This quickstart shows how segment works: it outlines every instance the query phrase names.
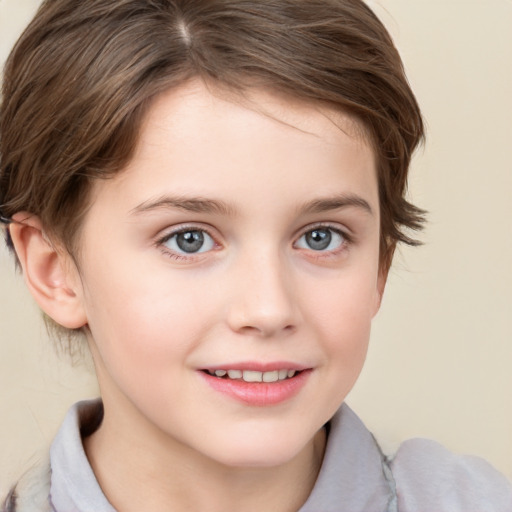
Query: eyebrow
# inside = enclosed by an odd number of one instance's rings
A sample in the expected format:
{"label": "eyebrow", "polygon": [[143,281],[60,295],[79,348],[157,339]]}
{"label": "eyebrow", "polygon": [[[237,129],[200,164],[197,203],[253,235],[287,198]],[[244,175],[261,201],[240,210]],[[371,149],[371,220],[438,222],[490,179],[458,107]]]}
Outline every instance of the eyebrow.
{"label": "eyebrow", "polygon": [[234,208],[226,202],[222,201],[197,197],[163,196],[153,200],[145,201],[131,210],[130,214],[138,214],[163,209],[177,209],[195,213],[212,213],[230,216],[234,216],[236,212]]}
{"label": "eyebrow", "polygon": [[[194,213],[211,213],[229,216],[236,216],[236,209],[231,205],[223,201],[198,197],[163,196],[156,199],[146,201],[133,208],[129,213],[135,215],[162,209],[177,209]],[[360,208],[373,216],[373,211],[369,203],[361,197],[353,194],[343,194],[334,196],[313,200],[304,204],[298,208],[298,212],[307,214],[321,213],[351,207]]]}
{"label": "eyebrow", "polygon": [[299,211],[305,213],[320,213],[351,207],[359,208],[365,211],[371,215],[375,214],[374,213],[368,201],[357,195],[353,194],[342,194],[334,196],[318,199],[306,203],[299,208]]}

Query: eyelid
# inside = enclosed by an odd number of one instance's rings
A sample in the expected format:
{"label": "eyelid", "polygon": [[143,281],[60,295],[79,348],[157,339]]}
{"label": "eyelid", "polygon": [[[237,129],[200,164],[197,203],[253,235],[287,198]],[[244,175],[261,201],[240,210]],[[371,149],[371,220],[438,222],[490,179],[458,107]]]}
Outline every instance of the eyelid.
{"label": "eyelid", "polygon": [[[190,222],[177,225],[166,229],[155,237],[154,245],[158,247],[164,254],[178,260],[185,260],[196,259],[216,250],[222,245],[218,240],[220,236],[212,232],[216,231],[213,227],[206,224]],[[298,249],[314,253],[316,258],[325,258],[336,254],[348,248],[353,242],[354,236],[350,229],[337,223],[324,221],[310,224],[300,229],[294,238],[293,246],[296,247],[297,242],[306,234],[317,229],[328,229],[338,233],[343,239],[341,246],[333,250],[323,251],[316,251],[313,249],[309,249],[298,248]],[[187,231],[202,231],[212,238],[214,244],[214,248],[207,251],[195,253],[179,253],[168,248],[164,244],[174,236]]]}
{"label": "eyelid", "polygon": [[[179,260],[197,258],[203,256],[219,247],[221,245],[218,241],[218,236],[212,234],[213,228],[210,226],[200,223],[186,223],[171,227],[164,231],[164,233],[156,236],[154,244],[157,247],[166,255]],[[214,248],[210,250],[196,253],[179,253],[168,248],[163,245],[174,236],[189,231],[201,231],[207,234],[214,241]]]}
{"label": "eyelid", "polygon": [[203,231],[207,233],[211,236],[215,238],[219,238],[219,235],[213,235],[218,231],[210,224],[205,222],[197,221],[186,221],[180,222],[170,225],[159,230],[159,234],[154,237],[162,239],[165,237],[171,236],[177,233],[196,230],[199,231]]}
{"label": "eyelid", "polygon": [[296,234],[294,243],[307,233],[315,230],[316,229],[329,229],[338,233],[343,236],[344,239],[351,242],[353,241],[354,235],[350,229],[337,223],[329,222],[316,222],[318,223],[313,223],[302,228]]}
{"label": "eyelid", "polygon": [[[349,229],[341,226],[337,223],[323,222],[319,222],[307,226],[301,229],[294,242],[293,247],[308,254],[308,257],[318,260],[333,258],[347,251],[353,242],[353,235]],[[321,229],[330,230],[337,233],[342,239],[340,246],[330,250],[315,250],[312,248],[308,248],[298,247],[297,245],[300,239],[310,232],[317,229]]]}

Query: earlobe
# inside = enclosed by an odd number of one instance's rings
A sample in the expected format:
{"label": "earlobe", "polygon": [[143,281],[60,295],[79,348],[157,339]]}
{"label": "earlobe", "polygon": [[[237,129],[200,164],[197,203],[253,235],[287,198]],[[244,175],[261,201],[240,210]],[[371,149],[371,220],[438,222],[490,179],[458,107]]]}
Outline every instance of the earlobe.
{"label": "earlobe", "polygon": [[18,212],[13,218],[13,222],[10,226],[10,232],[15,249],[23,271],[25,281],[32,295],[43,311],[57,323],[69,329],[78,329],[84,326],[87,321],[81,298],[81,286],[77,270],[70,256],[66,251],[55,248],[45,235],[39,218],[23,212]]}

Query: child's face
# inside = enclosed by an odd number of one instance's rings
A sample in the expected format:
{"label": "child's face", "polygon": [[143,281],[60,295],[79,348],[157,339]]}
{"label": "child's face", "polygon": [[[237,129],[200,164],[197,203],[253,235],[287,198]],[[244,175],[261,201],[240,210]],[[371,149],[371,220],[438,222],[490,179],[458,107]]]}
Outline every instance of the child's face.
{"label": "child's face", "polygon": [[[210,94],[204,86],[194,83],[161,96],[152,107],[142,130],[140,144],[128,168],[113,179],[96,183],[90,209],[84,223],[81,254],[82,302],[90,329],[90,340],[105,404],[106,420],[119,428],[119,436],[151,439],[226,464],[240,466],[266,466],[282,463],[299,454],[344,400],[361,370],[366,353],[372,318],[378,309],[385,278],[379,274],[379,206],[374,154],[350,119],[310,105],[260,92],[250,95],[269,115]],[[248,383],[238,378],[245,369],[245,379],[282,380],[290,370],[299,372],[292,378],[268,383]],[[234,379],[209,375],[216,370],[230,372]]]}

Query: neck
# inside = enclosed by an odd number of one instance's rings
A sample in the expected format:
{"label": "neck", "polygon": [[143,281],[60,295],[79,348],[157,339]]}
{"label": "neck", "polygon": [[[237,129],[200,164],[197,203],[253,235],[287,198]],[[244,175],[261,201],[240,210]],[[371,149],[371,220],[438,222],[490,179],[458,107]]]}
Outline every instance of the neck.
{"label": "neck", "polygon": [[321,465],[325,443],[325,434],[322,429],[292,460],[278,466],[259,468],[241,468],[226,466],[200,454],[188,447],[169,439],[161,431],[155,431],[148,435],[148,425],[137,425],[130,421],[130,428],[119,428],[119,423],[114,424],[105,403],[105,416],[102,424],[96,432],[84,440],[85,449],[93,470],[104,493],[116,510],[123,512],[150,510],[157,512],[169,510],[171,503],[173,511],[202,512],[219,512],[227,510],[237,510],[241,512],[259,512],[266,509],[275,512],[296,512],[306,500],[314,485]]}

